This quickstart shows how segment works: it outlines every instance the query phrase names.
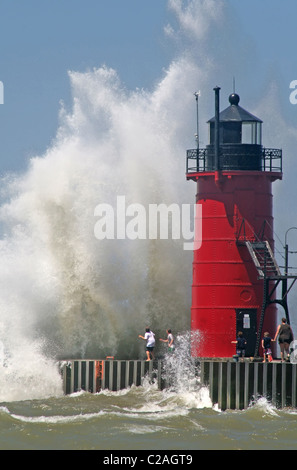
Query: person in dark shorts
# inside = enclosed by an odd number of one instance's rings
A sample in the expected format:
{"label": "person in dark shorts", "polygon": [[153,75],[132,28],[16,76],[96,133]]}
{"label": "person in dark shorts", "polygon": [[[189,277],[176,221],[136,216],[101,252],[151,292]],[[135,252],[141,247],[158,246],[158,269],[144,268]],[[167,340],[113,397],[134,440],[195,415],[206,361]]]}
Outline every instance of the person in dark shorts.
{"label": "person in dark shorts", "polygon": [[278,340],[281,352],[281,361],[284,362],[284,360],[289,359],[290,355],[289,354],[289,346],[290,344],[293,340],[293,334],[292,330],[290,326],[287,322],[286,318],[282,318],[282,323],[278,326],[274,339],[275,342],[278,335]]}
{"label": "person in dark shorts", "polygon": [[153,360],[154,359],[154,355],[155,339],[155,335],[147,326],[146,331],[144,336],[140,335],[139,334],[139,338],[140,338],[147,341],[146,348],[147,361]]}
{"label": "person in dark shorts", "polygon": [[271,341],[273,341],[270,336],[269,333],[270,332],[265,332],[262,341],[262,346],[263,350],[264,358],[263,362],[266,362],[268,360],[270,363],[273,359],[272,356],[271,345]]}
{"label": "person in dark shorts", "polygon": [[231,342],[236,344],[236,352],[237,356],[242,358],[242,361],[245,356],[245,352],[247,343],[246,339],[243,337],[243,333],[240,331],[239,330],[237,340]]}

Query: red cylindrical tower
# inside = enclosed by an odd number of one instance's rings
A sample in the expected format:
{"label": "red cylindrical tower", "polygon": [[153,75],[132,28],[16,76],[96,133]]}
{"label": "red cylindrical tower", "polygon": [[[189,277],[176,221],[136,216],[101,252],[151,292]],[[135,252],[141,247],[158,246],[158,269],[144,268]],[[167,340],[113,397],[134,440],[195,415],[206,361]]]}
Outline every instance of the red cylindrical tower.
{"label": "red cylindrical tower", "polygon": [[[238,332],[242,330],[247,343],[246,356],[254,356],[256,346],[259,341],[259,328],[274,335],[276,330],[276,307],[273,303],[263,307],[265,280],[269,269],[278,269],[274,262],[273,248],[272,181],[282,178],[281,165],[281,151],[276,149],[263,149],[261,141],[262,121],[239,106],[239,96],[235,93],[229,96],[230,106],[219,114],[219,87],[215,89],[216,103],[216,116],[209,121],[210,133],[210,142],[206,149],[189,150],[187,154],[187,178],[197,181],[196,203],[201,206],[197,213],[201,214],[202,242],[200,248],[194,251],[192,295],[191,326],[193,334],[192,353],[193,357],[232,357],[235,353],[235,342]],[[195,159],[195,166],[190,168],[189,163]]]}

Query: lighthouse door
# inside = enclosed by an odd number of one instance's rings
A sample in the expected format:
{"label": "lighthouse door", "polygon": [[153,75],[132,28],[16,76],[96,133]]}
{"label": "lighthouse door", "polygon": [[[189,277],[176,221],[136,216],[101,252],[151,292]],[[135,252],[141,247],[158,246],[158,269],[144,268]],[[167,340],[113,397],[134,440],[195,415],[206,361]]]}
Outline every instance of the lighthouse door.
{"label": "lighthouse door", "polygon": [[236,309],[236,334],[237,333],[242,330],[244,338],[247,340],[246,356],[253,356],[255,350],[257,335],[257,309]]}

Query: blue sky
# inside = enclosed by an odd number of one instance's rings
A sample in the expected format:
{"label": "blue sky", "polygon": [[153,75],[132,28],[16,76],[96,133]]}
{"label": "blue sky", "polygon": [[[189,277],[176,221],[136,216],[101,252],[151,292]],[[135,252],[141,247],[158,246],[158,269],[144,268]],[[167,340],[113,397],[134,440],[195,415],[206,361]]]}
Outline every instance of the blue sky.
{"label": "blue sky", "polygon": [[[64,0],[0,0],[0,79],[4,84],[4,104],[0,106],[0,175],[10,171],[24,171],[30,156],[43,155],[56,133],[61,99],[70,107],[71,101],[68,70],[85,71],[104,64],[117,70],[121,80],[127,88],[152,88],[177,52],[177,46],[164,35],[164,27],[169,23],[175,24],[174,13],[169,9],[167,0]],[[230,21],[234,23],[238,36],[242,36],[246,44],[252,46],[255,71],[254,79],[250,81],[251,92],[260,93],[274,74],[279,85],[282,105],[287,119],[297,124],[296,114],[297,110],[289,101],[289,83],[297,78],[296,47],[296,28],[297,6],[296,0],[224,0],[230,12]],[[235,41],[226,53],[235,55],[245,53],[237,49]],[[244,80],[240,77],[241,86]]]}

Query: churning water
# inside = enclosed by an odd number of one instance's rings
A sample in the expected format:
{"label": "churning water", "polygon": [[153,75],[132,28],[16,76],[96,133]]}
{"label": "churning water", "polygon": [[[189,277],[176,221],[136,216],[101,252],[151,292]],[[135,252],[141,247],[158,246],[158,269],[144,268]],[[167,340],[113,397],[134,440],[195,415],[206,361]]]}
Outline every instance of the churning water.
{"label": "churning water", "polygon": [[146,378],[140,388],[135,386],[116,392],[104,390],[96,394],[81,392],[66,396],[55,396],[45,399],[14,401],[2,403],[0,410],[0,449],[37,449],[101,450],[100,456],[96,458],[96,462],[101,463],[103,458],[110,458],[110,451],[117,450],[116,456],[129,455],[128,451],[165,450],[185,455],[195,458],[194,450],[232,450],[295,449],[297,435],[296,410],[289,409],[280,411],[274,408],[264,399],[259,400],[245,411],[221,411],[216,405],[212,406],[207,389],[199,384],[199,376],[195,376],[190,357],[177,349],[176,356],[166,357],[166,372],[171,377],[171,386],[162,392]]}
{"label": "churning water", "polygon": [[46,399],[41,399],[4,402],[0,408],[0,449],[40,449],[101,450],[100,456],[95,459],[99,464],[103,458],[110,458],[110,450],[117,450],[116,456],[127,455],[127,451],[163,450],[174,451],[187,451],[189,458],[195,457],[194,450],[294,449],[297,436],[296,410],[276,410],[264,399],[259,400],[245,411],[221,411],[216,405],[212,406],[207,389],[201,385],[189,353],[189,334],[178,336],[176,353],[165,355],[164,361],[166,378],[170,380],[170,386],[165,390],[161,391],[145,377],[142,386],[129,388],[116,392],[104,390],[96,394],[80,392],[67,396],[56,395]]}
{"label": "churning water", "polygon": [[[192,255],[183,249],[183,240],[98,240],[94,234],[96,206],[104,203],[115,205],[117,196],[125,196],[127,204],[194,204],[195,186],[185,180],[185,149],[194,145],[195,115],[193,91],[203,90],[199,107],[204,122],[213,115],[213,85],[233,83],[225,71],[233,68],[232,54],[224,55],[224,65],[220,59],[222,48],[241,41],[241,37],[234,39],[234,29],[228,24],[227,3],[217,0],[183,2],[171,0],[167,3],[177,17],[176,29],[167,24],[166,35],[173,38],[183,52],[175,58],[152,90],[126,90],[116,71],[105,66],[84,73],[69,72],[73,101],[72,110],[61,108],[60,124],[55,141],[43,156],[32,158],[27,171],[21,175],[9,175],[2,179],[0,216],[2,235],[0,242],[0,337],[1,341],[0,394],[0,449],[142,449],[293,448],[297,437],[295,410],[277,411],[262,401],[243,412],[221,412],[210,404],[207,390],[199,386],[199,378],[192,375],[191,364],[186,355],[179,353],[174,358],[168,358],[167,373],[172,375],[172,389],[161,391],[151,384],[116,392],[103,391],[96,395],[81,393],[64,397],[56,357],[95,357],[142,358],[144,351],[138,336],[149,325],[158,337],[164,337],[167,327],[176,332],[188,331],[190,326]],[[268,94],[261,101],[261,118],[269,122],[266,134],[269,146],[282,147],[286,158],[285,171],[294,155],[296,130],[290,129],[280,115],[274,89],[272,85]],[[293,171],[287,176],[286,199],[295,188]],[[284,212],[279,210],[280,226],[289,226]],[[236,54],[236,66],[248,71],[243,59]],[[207,130],[201,125],[201,144],[207,144]],[[221,41],[209,36],[210,26],[215,28]],[[225,86],[224,93],[227,97],[231,90]],[[278,203],[281,208],[282,197],[279,193]]]}

